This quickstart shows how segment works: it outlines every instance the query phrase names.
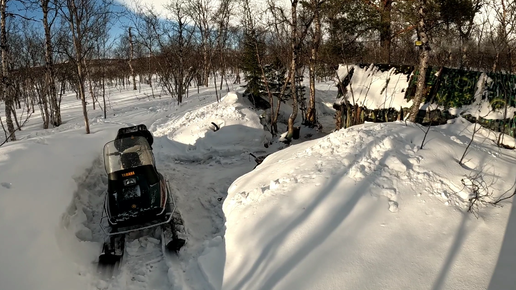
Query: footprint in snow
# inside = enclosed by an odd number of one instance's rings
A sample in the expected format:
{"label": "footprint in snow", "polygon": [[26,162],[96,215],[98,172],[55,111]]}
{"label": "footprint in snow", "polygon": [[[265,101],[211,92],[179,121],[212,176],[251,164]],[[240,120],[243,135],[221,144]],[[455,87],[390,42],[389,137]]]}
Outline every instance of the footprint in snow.
{"label": "footprint in snow", "polygon": [[458,138],[455,136],[451,136],[450,139],[455,142],[462,145],[465,143],[463,142]]}
{"label": "footprint in snow", "polygon": [[396,201],[390,200],[389,201],[389,211],[393,213],[397,213],[399,209],[398,208],[398,203]]}

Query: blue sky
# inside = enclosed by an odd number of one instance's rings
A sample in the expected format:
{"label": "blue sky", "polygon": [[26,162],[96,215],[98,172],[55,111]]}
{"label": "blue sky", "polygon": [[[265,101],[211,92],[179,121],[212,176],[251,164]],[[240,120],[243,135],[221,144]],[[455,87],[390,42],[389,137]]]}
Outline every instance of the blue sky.
{"label": "blue sky", "polygon": [[[7,1],[7,11],[16,17],[20,18],[21,17],[30,19],[38,27],[41,22],[42,16],[39,6],[25,7],[21,2],[13,0]],[[114,16],[112,20],[111,18],[110,34],[113,39],[115,39],[119,37],[130,23],[129,21],[132,11],[131,11],[125,7],[125,4],[118,2],[114,2],[112,6],[112,11],[116,13],[115,15],[119,15],[124,12],[130,14],[119,17]]]}

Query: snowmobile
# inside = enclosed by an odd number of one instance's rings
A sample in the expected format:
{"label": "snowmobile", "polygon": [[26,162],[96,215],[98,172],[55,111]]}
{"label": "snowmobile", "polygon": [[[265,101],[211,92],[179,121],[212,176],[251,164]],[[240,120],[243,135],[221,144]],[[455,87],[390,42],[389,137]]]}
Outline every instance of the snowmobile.
{"label": "snowmobile", "polygon": [[104,207],[100,225],[106,236],[99,259],[99,266],[106,266],[115,265],[123,258],[125,235],[134,232],[160,227],[162,243],[167,251],[179,251],[186,241],[183,223],[180,213],[177,209],[167,180],[157,171],[154,156],[152,149],[153,137],[144,124],[135,126],[120,128],[115,139],[105,144],[103,151],[105,169],[108,176],[108,188],[105,196]]}

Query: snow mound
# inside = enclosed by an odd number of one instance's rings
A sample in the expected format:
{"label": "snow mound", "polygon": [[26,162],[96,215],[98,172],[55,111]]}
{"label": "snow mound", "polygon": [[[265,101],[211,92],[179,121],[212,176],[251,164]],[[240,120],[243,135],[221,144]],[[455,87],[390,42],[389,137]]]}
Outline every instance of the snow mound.
{"label": "snow mound", "polygon": [[[482,144],[482,140],[475,141],[468,155],[470,162],[477,165],[474,170],[463,167],[457,163],[466,145],[451,140],[467,138],[468,127],[459,122],[435,128],[429,134],[421,150],[424,133],[416,126],[399,123],[366,124],[341,130],[317,140],[305,142],[270,155],[253,171],[237,179],[230,188],[223,209],[227,219],[226,244],[227,254],[223,289],[326,289],[346,284],[348,289],[418,289],[431,284],[440,271],[443,255],[451,245],[449,238],[438,243],[444,228],[454,232],[462,227],[478,227],[469,223],[474,215],[461,216],[467,205],[469,194],[461,193],[461,180],[478,169],[500,180],[512,178],[507,172],[499,172],[482,164],[488,151],[497,149]],[[456,271],[449,274],[450,289],[456,289],[460,285],[453,282],[459,277],[470,286],[481,285],[482,278],[474,271],[468,272],[472,263],[482,265],[489,256],[480,246],[473,243],[463,247],[475,253],[475,257],[460,256]],[[486,232],[495,236],[495,230],[483,227],[463,239],[481,239]],[[498,195],[507,189],[507,184],[501,182],[491,185]],[[510,160],[498,159],[505,166],[510,166]],[[419,249],[413,249],[413,244],[428,245]],[[453,132],[464,132],[460,136]],[[426,221],[424,212],[430,220]],[[423,260],[415,258],[425,256]],[[410,277],[419,277],[417,281]]]}
{"label": "snow mound", "polygon": [[169,149],[176,159],[183,159],[194,160],[211,158],[215,156],[225,156],[238,155],[245,151],[257,149],[262,149],[266,139],[266,134],[256,112],[252,111],[246,101],[242,99],[235,93],[229,93],[219,102],[215,102],[206,106],[187,112],[180,117],[168,119],[164,123],[156,122],[151,127],[158,146]]}

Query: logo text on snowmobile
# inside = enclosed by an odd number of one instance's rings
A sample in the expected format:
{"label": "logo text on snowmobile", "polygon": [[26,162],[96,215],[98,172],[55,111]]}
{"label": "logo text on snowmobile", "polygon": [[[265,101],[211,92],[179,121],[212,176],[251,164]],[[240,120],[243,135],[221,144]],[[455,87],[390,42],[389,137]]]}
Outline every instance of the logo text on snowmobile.
{"label": "logo text on snowmobile", "polygon": [[132,172],[122,173],[122,177],[126,177],[135,175],[135,172],[134,171],[130,171]]}

